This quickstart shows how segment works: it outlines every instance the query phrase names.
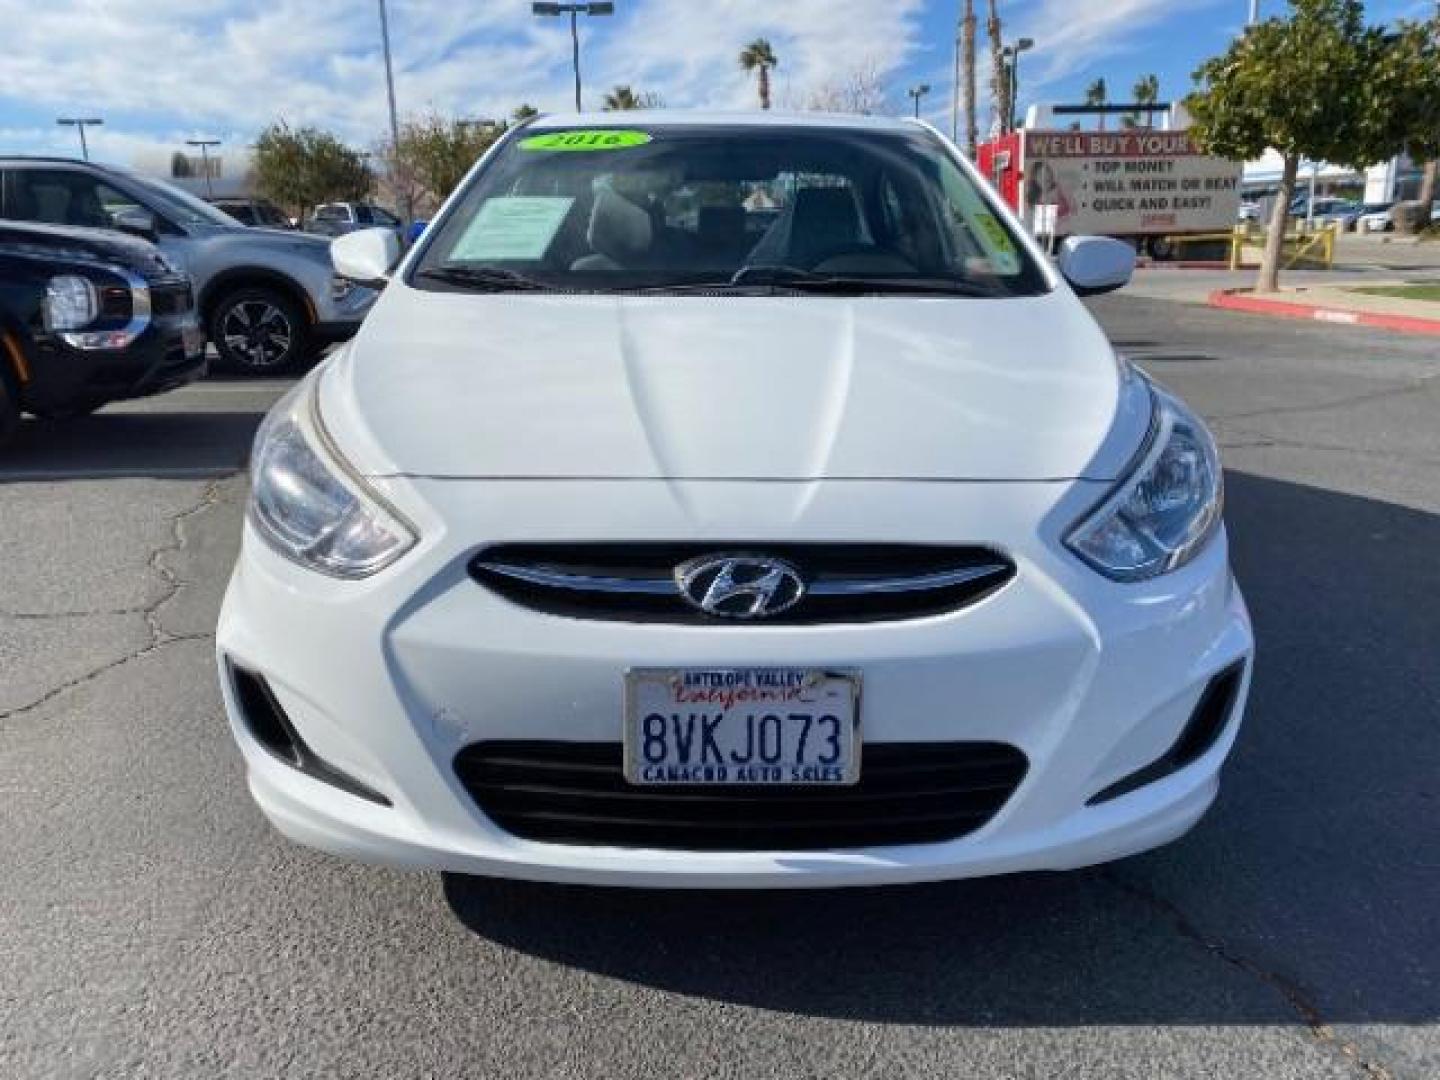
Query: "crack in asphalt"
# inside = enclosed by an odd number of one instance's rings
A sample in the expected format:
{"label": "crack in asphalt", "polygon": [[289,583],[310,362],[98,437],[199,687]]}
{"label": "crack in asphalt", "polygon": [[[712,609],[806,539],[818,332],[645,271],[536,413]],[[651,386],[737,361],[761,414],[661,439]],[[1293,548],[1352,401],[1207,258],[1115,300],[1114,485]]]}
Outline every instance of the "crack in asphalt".
{"label": "crack in asphalt", "polygon": [[109,609],[70,610],[48,612],[38,611],[17,611],[0,609],[0,619],[7,619],[13,621],[39,621],[81,618],[136,615],[144,613],[146,606],[138,605],[129,607]]}
{"label": "crack in asphalt", "polygon": [[1440,458],[1394,450],[1378,450],[1281,437],[1241,427],[1229,427],[1230,432],[1242,438],[1224,438],[1217,432],[1218,444],[1222,450],[1281,448],[1355,455],[1380,460],[1400,461],[1429,466],[1440,466]]}
{"label": "crack in asphalt", "polygon": [[1271,988],[1302,1021],[1316,1042],[1334,1050],[1347,1059],[1366,1080],[1393,1080],[1393,1074],[1384,1064],[1364,1056],[1357,1044],[1340,1036],[1326,1020],[1321,1011],[1300,986],[1281,974],[1270,970],[1236,951],[1224,941],[1205,934],[1188,915],[1174,903],[1145,886],[1127,880],[1110,867],[1102,867],[1097,875],[1117,890],[1147,905],[1167,918],[1181,937],[1200,947],[1223,962]]}
{"label": "crack in asphalt", "polygon": [[17,614],[1,613],[10,618],[35,620],[109,614],[138,614],[144,617],[151,639],[139,648],[53,687],[32,701],[0,712],[0,721],[6,721],[38,709],[69,691],[94,681],[108,672],[174,644],[213,638],[213,634],[175,633],[165,629],[160,610],[176,598],[190,584],[163,561],[168,557],[186,549],[185,523],[212,510],[219,502],[221,485],[226,477],[208,481],[196,502],[168,518],[172,537],[152,551],[146,562],[147,569],[159,577],[165,586],[162,595],[149,604],[130,609],[117,609],[112,612],[21,613]]}
{"label": "crack in asphalt", "polygon": [[1427,390],[1440,379],[1440,373],[1409,380],[1405,385],[1356,395],[1329,402],[1308,405],[1276,406],[1247,412],[1227,414],[1215,413],[1208,418],[1214,422],[1223,423],[1232,421],[1321,412],[1403,396]]}

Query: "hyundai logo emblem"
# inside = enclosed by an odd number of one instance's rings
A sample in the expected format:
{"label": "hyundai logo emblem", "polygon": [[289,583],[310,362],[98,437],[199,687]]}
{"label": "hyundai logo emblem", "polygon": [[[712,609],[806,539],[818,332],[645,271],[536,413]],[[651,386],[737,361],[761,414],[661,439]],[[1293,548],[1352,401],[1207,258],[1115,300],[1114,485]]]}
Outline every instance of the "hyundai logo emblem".
{"label": "hyundai logo emblem", "polygon": [[675,579],[682,595],[694,607],[713,616],[735,619],[753,619],[778,615],[792,608],[805,596],[804,579],[796,568],[785,561],[767,556],[737,554],[705,556],[687,561],[676,568]]}

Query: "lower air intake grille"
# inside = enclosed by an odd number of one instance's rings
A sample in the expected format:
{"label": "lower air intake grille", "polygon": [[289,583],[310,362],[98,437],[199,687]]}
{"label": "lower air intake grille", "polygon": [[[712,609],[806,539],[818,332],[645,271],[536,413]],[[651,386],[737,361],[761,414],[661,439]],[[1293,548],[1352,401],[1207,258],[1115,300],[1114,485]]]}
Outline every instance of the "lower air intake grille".
{"label": "lower air intake grille", "polygon": [[995,743],[867,744],[863,749],[860,783],[847,787],[638,787],[624,780],[621,744],[535,741],[499,741],[473,744],[456,755],[456,774],[482,811],[499,827],[519,838],[570,845],[716,851],[823,850],[947,841],[965,836],[987,823],[1015,791],[1027,771],[1027,758],[1016,747]]}
{"label": "lower air intake grille", "polygon": [[784,560],[804,580],[803,595],[793,606],[758,620],[768,625],[890,621],[944,614],[972,604],[1000,589],[1014,577],[1017,568],[1007,557],[987,548],[888,544],[776,544],[731,542],[700,545],[661,543],[611,544],[529,544],[494,547],[473,558],[469,568],[473,579],[517,605],[550,614],[600,620],[737,626],[754,621],[722,618],[699,609],[685,598],[676,576],[691,561],[740,553]]}

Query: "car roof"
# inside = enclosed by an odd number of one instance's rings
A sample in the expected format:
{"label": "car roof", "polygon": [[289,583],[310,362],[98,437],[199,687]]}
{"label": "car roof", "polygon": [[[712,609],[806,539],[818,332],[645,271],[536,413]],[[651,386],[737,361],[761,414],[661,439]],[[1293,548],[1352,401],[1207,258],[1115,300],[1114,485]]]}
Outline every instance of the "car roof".
{"label": "car roof", "polygon": [[525,127],[525,131],[536,132],[595,128],[640,127],[655,129],[670,127],[807,127],[819,129],[845,129],[883,131],[911,131],[924,126],[910,118],[815,112],[731,111],[663,109],[659,110],[634,110],[615,113],[570,113],[550,114],[537,118]]}
{"label": "car roof", "polygon": [[110,167],[90,161],[61,156],[11,155],[0,155],[0,162],[8,164],[20,164],[61,165],[103,171],[107,171]]}

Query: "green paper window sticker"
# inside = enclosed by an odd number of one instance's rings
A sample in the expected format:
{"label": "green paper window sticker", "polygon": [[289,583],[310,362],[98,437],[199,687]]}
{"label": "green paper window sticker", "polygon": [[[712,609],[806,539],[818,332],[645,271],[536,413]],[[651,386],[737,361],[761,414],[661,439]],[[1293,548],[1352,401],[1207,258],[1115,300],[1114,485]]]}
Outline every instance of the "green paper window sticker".
{"label": "green paper window sticker", "polygon": [[520,141],[519,148],[525,151],[568,152],[604,151],[633,148],[648,144],[653,140],[647,132],[633,130],[599,130],[598,129],[552,132],[531,136]]}
{"label": "green paper window sticker", "polygon": [[490,198],[484,203],[452,250],[450,258],[461,261],[534,261],[542,259],[575,201],[572,197],[509,196]]}

